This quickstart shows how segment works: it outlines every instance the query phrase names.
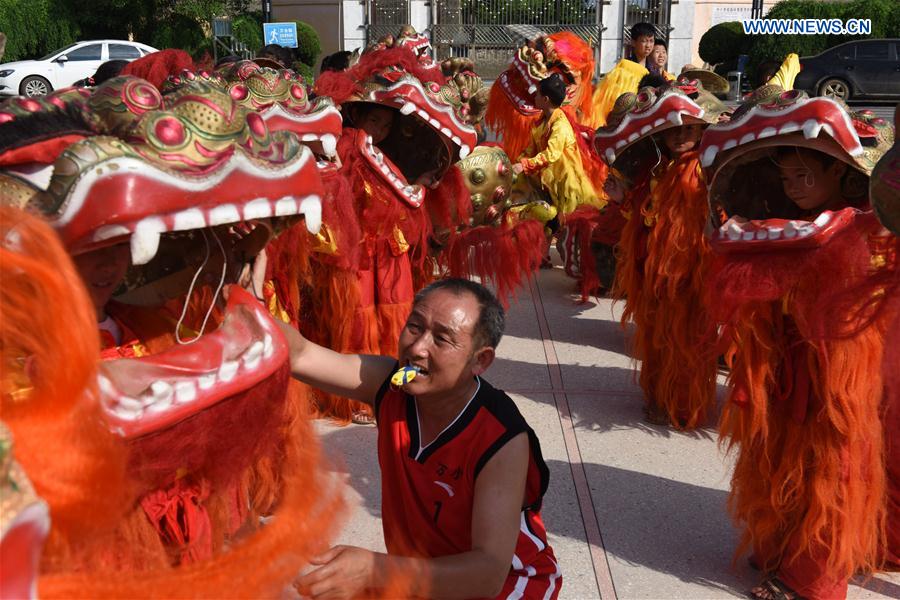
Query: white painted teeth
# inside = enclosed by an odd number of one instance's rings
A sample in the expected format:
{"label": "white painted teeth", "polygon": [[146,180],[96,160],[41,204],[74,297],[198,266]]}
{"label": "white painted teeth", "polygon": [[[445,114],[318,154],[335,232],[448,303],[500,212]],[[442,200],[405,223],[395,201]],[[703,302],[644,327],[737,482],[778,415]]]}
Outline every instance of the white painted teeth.
{"label": "white painted teeth", "polygon": [[828,224],[831,219],[831,213],[823,212],[814,220],[814,224],[821,228]]}
{"label": "white painted teeth", "polygon": [[681,126],[683,124],[682,117],[681,113],[677,111],[673,111],[667,115],[667,119],[672,123],[677,126]]}
{"label": "white painted teeth", "polygon": [[416,106],[412,103],[408,102],[404,102],[399,111],[402,115],[407,116],[411,114],[416,111]]}
{"label": "white painted teeth", "polygon": [[206,227],[206,220],[202,210],[195,208],[177,212],[174,217],[174,224],[175,230],[182,231],[196,229],[200,229]]}
{"label": "white painted teeth", "polygon": [[796,131],[800,129],[800,127],[797,123],[793,122],[789,122],[779,127],[779,133],[782,134],[791,133]]}
{"label": "white painted teeth", "polygon": [[734,221],[730,221],[726,227],[726,233],[731,241],[736,241],[741,238],[743,231],[741,227],[736,223]]}
{"label": "white painted teeth", "polygon": [[214,207],[209,213],[209,225],[215,226],[240,222],[241,218],[236,206],[232,204],[225,204]]}
{"label": "white painted teeth", "polygon": [[321,228],[322,222],[322,212],[321,199],[316,196],[308,196],[301,201],[299,207],[300,212],[304,215],[306,227],[309,232],[317,235]]}
{"label": "white painted teeth", "polygon": [[750,241],[754,239],[755,235],[753,231],[742,232],[742,239],[746,241]]}
{"label": "white painted teeth", "polygon": [[[98,242],[117,237],[121,237],[130,235],[131,231],[126,227],[119,225],[108,225],[102,227],[95,231],[92,239],[94,242]],[[16,231],[14,230],[10,230],[11,233]]]}
{"label": "white painted teeth", "polygon": [[334,157],[337,153],[337,139],[335,135],[331,134],[323,134],[320,139],[323,149],[326,155],[330,157]]}
{"label": "white painted teeth", "polygon": [[464,159],[470,154],[471,150],[469,146],[465,144],[460,145],[459,155],[461,159]]}
{"label": "white painted teeth", "polygon": [[287,196],[276,201],[275,206],[275,216],[289,216],[297,213],[297,202],[293,197]]}
{"label": "white painted teeth", "polygon": [[151,217],[142,220],[138,223],[130,240],[130,247],[133,265],[142,265],[148,263],[156,254],[158,250],[160,239],[160,235],[167,230],[164,223],[159,217]]}
{"label": "white painted teeth", "polygon": [[220,367],[218,373],[218,379],[226,383],[231,381],[236,375],[239,365],[238,361],[224,361]]}
{"label": "white painted teeth", "polygon": [[605,151],[605,155],[607,159],[607,164],[611,165],[615,162],[616,156],[616,155],[615,151],[611,148],[607,148]]}
{"label": "white painted teeth", "polygon": [[146,410],[153,412],[160,412],[166,410],[172,405],[174,398],[174,390],[173,386],[166,382],[162,381],[154,381],[150,387],[150,392],[145,398],[146,402],[145,406]]}
{"label": "white painted teeth", "polygon": [[774,136],[776,135],[777,131],[775,127],[766,127],[758,134],[757,139],[761,139]]}
{"label": "white painted teeth", "polygon": [[270,217],[272,213],[272,209],[268,200],[264,198],[260,198],[251,201],[243,208],[244,220],[262,219]]}
{"label": "white painted teeth", "polygon": [[784,232],[784,237],[790,239],[796,237],[797,233],[797,229],[793,222],[790,221],[785,224],[783,234]]}
{"label": "white painted teeth", "polygon": [[247,349],[242,358],[244,364],[247,369],[256,369],[259,365],[263,354],[264,346],[263,341],[256,341]]}
{"label": "white painted teeth", "polygon": [[175,387],[175,403],[189,403],[196,399],[197,395],[197,386],[191,381],[186,380],[176,382]]}
{"label": "white painted teeth", "polygon": [[201,376],[198,380],[198,385],[201,390],[207,390],[211,388],[215,384],[216,380],[216,375],[213,373]]}
{"label": "white painted teeth", "polygon": [[712,164],[719,150],[717,146],[711,145],[705,149],[702,155],[701,159],[701,163],[703,167],[707,167]]}
{"label": "white painted teeth", "polygon": [[768,230],[769,239],[774,240],[779,239],[783,232],[783,228],[774,227],[770,227]]}
{"label": "white painted teeth", "polygon": [[813,119],[808,119],[810,120],[805,121],[802,127],[803,134],[806,139],[812,139],[817,138],[822,127],[822,126],[819,122]]}

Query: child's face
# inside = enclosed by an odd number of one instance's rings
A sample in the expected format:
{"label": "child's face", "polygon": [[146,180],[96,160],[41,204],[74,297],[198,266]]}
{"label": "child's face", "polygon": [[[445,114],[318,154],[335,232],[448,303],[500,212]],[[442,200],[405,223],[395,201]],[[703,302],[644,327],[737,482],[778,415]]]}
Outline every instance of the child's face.
{"label": "child's face", "polygon": [[703,130],[703,126],[699,124],[692,124],[669,129],[663,132],[661,137],[665,146],[672,158],[676,158],[687,152],[694,150],[697,146],[702,136]]}
{"label": "child's face", "polygon": [[124,243],[73,256],[73,261],[90,295],[98,315],[103,313],[104,308],[114,292],[123,281],[130,265],[130,244]]}
{"label": "child's face", "polygon": [[540,90],[535,92],[535,104],[534,104],[536,108],[543,111],[554,107],[548,98],[542,94]]}
{"label": "child's face", "polygon": [[778,166],[784,192],[792,202],[805,211],[824,210],[836,196],[840,196],[841,180],[847,168],[840,161],[836,161],[826,168],[818,158],[807,153],[791,152],[778,160]]}
{"label": "child's face", "polygon": [[642,35],[633,40],[632,41],[632,47],[635,57],[640,61],[644,59],[650,55],[654,48],[655,37],[651,35]]}
{"label": "child's face", "polygon": [[610,172],[604,183],[603,189],[610,201],[617,204],[621,204],[624,200],[625,195],[627,191],[628,185],[624,179]]}
{"label": "child's face", "polygon": [[372,137],[374,145],[384,141],[389,134],[393,123],[394,115],[394,111],[388,108],[374,107],[366,112],[359,126]]}
{"label": "child's face", "polygon": [[665,46],[660,44],[654,46],[653,50],[650,56],[653,64],[657,65],[657,67],[662,68],[666,65],[667,61],[667,50]]}

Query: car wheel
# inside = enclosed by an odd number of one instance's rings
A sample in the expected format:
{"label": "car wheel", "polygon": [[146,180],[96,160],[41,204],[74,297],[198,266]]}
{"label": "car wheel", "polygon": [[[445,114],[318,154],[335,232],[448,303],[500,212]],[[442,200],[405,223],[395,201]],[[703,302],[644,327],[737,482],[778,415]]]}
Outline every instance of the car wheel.
{"label": "car wheel", "polygon": [[850,99],[851,93],[850,86],[845,81],[838,79],[828,79],[819,86],[819,95],[822,96],[845,101],[845,102]]}
{"label": "car wheel", "polygon": [[46,95],[52,91],[52,87],[47,79],[39,76],[28,76],[20,83],[20,94],[29,97]]}

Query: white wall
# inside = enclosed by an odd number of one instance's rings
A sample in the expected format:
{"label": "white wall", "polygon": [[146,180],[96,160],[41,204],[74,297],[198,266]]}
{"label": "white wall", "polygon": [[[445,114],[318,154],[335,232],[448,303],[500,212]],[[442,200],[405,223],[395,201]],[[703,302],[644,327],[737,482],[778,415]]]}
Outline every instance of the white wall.
{"label": "white wall", "polygon": [[352,51],[358,47],[361,51],[365,46],[365,30],[364,26],[365,18],[365,8],[363,0],[343,0],[343,42],[342,49]]}
{"label": "white wall", "polygon": [[685,64],[692,63],[693,39],[695,35],[695,0],[680,0],[677,4],[673,3],[671,7],[670,24],[672,28],[669,34],[668,61],[668,71],[677,75]]}
{"label": "white wall", "polygon": [[431,2],[427,0],[410,0],[410,24],[420,33],[424,33],[431,28]]}
{"label": "white wall", "polygon": [[605,28],[601,36],[600,61],[600,72],[605,73],[612,69],[622,56],[622,27],[624,7],[624,2],[620,0],[601,5],[603,11],[601,17],[602,23]]}

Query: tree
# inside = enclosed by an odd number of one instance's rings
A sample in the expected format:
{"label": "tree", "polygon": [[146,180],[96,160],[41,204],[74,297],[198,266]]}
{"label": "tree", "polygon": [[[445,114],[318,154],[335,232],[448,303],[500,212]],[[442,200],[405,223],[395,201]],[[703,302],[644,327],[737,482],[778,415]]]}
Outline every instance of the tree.
{"label": "tree", "polygon": [[701,59],[712,65],[729,62],[734,60],[745,51],[747,44],[747,37],[744,33],[742,24],[737,21],[717,24],[705,32],[700,40],[698,49]]}
{"label": "tree", "polygon": [[832,2],[822,2],[818,0],[781,0],[766,14],[765,19],[804,19],[808,18],[837,19],[845,21],[849,19],[871,19],[872,27],[872,34],[868,36],[818,35],[766,35],[752,36],[750,51],[750,70],[755,70],[757,66],[769,61],[782,61],[789,53],[794,52],[802,56],[816,55],[834,46],[855,39],[870,37],[900,37],[900,3],[895,0],[855,0],[848,3]]}
{"label": "tree", "polygon": [[67,6],[53,0],[0,0],[0,22],[7,39],[3,60],[9,62],[40,57],[72,43],[80,38],[80,29],[68,10]]}

